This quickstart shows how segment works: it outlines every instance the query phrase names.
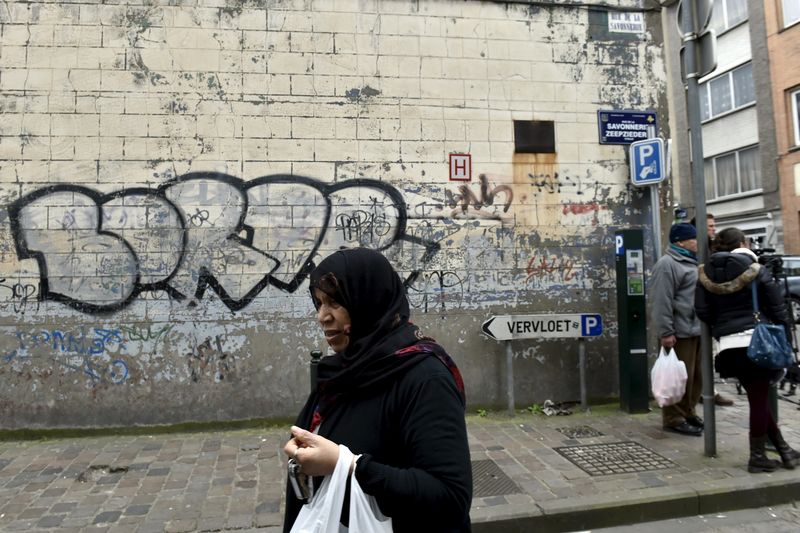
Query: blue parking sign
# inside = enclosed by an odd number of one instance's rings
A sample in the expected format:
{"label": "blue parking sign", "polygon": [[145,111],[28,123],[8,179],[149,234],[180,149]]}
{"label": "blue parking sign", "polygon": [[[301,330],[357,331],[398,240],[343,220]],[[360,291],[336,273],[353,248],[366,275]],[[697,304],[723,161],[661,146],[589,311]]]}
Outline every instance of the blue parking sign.
{"label": "blue parking sign", "polygon": [[653,138],[635,142],[630,145],[631,181],[634,186],[643,186],[652,185],[661,182],[665,178],[664,163],[664,147],[662,139],[658,138]]}
{"label": "blue parking sign", "polygon": [[598,336],[602,334],[602,319],[600,314],[581,314],[581,336],[588,337]]}

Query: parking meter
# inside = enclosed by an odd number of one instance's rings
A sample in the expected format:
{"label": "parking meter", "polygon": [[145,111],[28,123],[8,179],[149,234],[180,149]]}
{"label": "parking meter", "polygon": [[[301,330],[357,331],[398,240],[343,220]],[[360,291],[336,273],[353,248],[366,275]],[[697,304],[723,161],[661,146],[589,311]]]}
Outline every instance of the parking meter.
{"label": "parking meter", "polygon": [[621,409],[631,413],[649,412],[649,383],[646,328],[643,229],[629,229],[615,231],[615,255],[617,290],[618,340],[620,402]]}

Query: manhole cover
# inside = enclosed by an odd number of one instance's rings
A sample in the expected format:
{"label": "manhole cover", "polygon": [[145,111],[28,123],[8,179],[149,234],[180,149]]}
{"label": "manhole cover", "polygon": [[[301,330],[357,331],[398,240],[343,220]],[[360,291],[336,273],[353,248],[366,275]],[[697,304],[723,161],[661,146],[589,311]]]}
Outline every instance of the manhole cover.
{"label": "manhole cover", "polygon": [[590,475],[595,476],[625,473],[632,473],[664,469],[675,468],[676,464],[635,442],[617,442],[619,443],[598,444],[579,446],[558,447],[554,449],[565,458]]}
{"label": "manhole cover", "polygon": [[590,438],[603,436],[602,433],[588,426],[577,426],[575,427],[571,427],[557,428],[556,430],[569,438],[575,439],[580,438]]}
{"label": "manhole cover", "polygon": [[491,460],[478,460],[472,462],[473,490],[473,497],[485,497],[519,493],[521,492],[520,488]]}

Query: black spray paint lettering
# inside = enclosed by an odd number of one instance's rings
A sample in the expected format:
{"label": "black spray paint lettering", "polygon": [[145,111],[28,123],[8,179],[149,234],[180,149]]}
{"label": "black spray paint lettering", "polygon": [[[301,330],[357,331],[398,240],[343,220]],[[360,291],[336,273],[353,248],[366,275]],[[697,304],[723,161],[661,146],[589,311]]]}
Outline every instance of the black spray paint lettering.
{"label": "black spray paint lettering", "polygon": [[392,228],[392,224],[387,218],[385,213],[378,204],[378,198],[371,197],[372,206],[370,211],[362,210],[357,210],[350,213],[342,213],[337,216],[335,222],[335,227],[336,231],[341,233],[343,239],[347,242],[356,242],[363,245],[368,244],[372,244],[379,240],[390,232]]}
{"label": "black spray paint lettering", "polygon": [[29,302],[33,301],[36,305],[36,309],[38,310],[38,300],[36,299],[37,291],[37,287],[32,284],[19,282],[15,283],[6,283],[6,279],[2,278],[0,281],[0,288],[6,289],[10,292],[11,299],[13,303],[14,311],[16,313],[24,314]]}
{"label": "black spray paint lettering", "polygon": [[[488,177],[484,174],[479,175],[480,187],[480,197],[476,196],[470,187],[466,184],[459,186],[459,193],[455,194],[448,190],[445,191],[445,203],[452,208],[456,208],[460,204],[461,213],[466,213],[469,207],[473,207],[476,210],[493,205],[497,195],[502,194],[505,200],[503,207],[504,214],[509,210],[513,200],[513,191],[510,186],[502,184],[489,189]],[[492,215],[480,215],[483,217]],[[454,216],[458,213],[454,212]]]}
{"label": "black spray paint lettering", "polygon": [[214,381],[218,383],[226,379],[234,369],[234,358],[230,353],[223,351],[221,339],[218,334],[215,338],[214,348],[212,345],[211,338],[207,336],[206,340],[191,351],[188,355],[188,368],[192,382],[199,382],[209,369],[214,372]]}
{"label": "black spray paint lettering", "polygon": [[459,307],[463,299],[463,281],[457,273],[450,271],[435,271],[430,273],[426,273],[409,280],[407,284],[407,292],[411,306],[416,309],[420,309],[426,313],[432,310],[446,311],[448,302],[451,308]]}
{"label": "black spray paint lettering", "polygon": [[379,180],[357,179],[330,184],[306,177],[290,175],[272,175],[246,181],[223,173],[190,173],[170,180],[156,189],[132,188],[106,194],[78,185],[52,185],[27,194],[7,207],[18,258],[37,260],[40,276],[39,299],[60,301],[80,311],[90,313],[114,312],[127,306],[144,291],[164,291],[173,298],[194,306],[210,288],[231,311],[241,310],[269,285],[293,293],[313,269],[313,260],[333,221],[351,220],[343,245],[351,241],[383,251],[399,241],[423,247],[422,264],[427,263],[440,248],[438,243],[408,234],[406,205],[401,194],[393,187]]}
{"label": "black spray paint lettering", "polygon": [[579,176],[559,175],[559,172],[554,172],[552,175],[543,173],[537,174],[529,173],[528,176],[531,186],[537,189],[537,192],[556,193],[568,192],[578,195],[583,195],[587,193],[591,193],[593,199],[597,199],[601,192],[601,183],[592,177],[591,171],[587,171],[585,179]]}

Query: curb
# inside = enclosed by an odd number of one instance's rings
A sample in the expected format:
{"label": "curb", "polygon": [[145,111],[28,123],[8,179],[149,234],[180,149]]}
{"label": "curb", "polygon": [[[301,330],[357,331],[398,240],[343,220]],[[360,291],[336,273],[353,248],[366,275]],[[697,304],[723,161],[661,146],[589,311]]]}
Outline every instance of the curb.
{"label": "curb", "polygon": [[533,509],[528,505],[505,505],[500,508],[484,508],[472,511],[472,532],[477,533],[526,533],[533,531],[547,533],[578,531],[736,510],[783,504],[800,499],[800,478],[788,471],[777,474],[758,474],[759,478],[748,481],[741,479],[728,479],[705,483],[698,486],[648,488],[627,494],[574,497],[541,502]]}

